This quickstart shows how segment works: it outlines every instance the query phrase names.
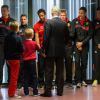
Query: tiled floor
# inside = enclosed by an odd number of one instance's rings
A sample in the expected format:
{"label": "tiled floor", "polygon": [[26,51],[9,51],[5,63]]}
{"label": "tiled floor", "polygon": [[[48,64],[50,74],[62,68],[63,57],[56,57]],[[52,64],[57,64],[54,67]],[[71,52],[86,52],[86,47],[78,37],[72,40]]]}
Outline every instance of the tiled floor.
{"label": "tiled floor", "polygon": [[[56,96],[56,90],[54,90],[52,91],[53,95],[52,97],[45,97],[37,96],[39,97],[26,96],[28,97],[23,96],[22,99],[19,100],[100,100],[100,85],[96,86],[98,87],[93,87],[90,85],[87,87],[83,87],[79,89],[77,89],[74,87],[75,88],[70,88],[65,86],[64,89],[64,95],[60,97],[61,96]],[[7,89],[3,88],[2,87],[0,94],[0,100],[17,100],[15,99],[9,99],[7,95]],[[44,91],[42,89],[38,91],[42,93]]]}

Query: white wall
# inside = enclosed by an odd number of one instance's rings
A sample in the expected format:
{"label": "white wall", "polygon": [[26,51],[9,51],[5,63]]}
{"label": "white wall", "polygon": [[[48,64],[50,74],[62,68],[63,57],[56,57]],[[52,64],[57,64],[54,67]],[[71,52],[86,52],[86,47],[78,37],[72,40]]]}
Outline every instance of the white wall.
{"label": "white wall", "polygon": [[[0,0],[0,9],[3,4],[3,0]],[[1,15],[1,9],[0,11],[0,17]]]}

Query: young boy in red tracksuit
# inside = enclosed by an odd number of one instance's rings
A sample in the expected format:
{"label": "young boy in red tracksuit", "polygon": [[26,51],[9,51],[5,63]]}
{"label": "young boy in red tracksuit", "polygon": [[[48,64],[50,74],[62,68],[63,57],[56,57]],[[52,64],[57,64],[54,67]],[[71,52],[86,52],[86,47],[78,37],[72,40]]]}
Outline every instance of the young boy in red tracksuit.
{"label": "young boy in red tracksuit", "polygon": [[[36,65],[36,50],[39,50],[39,47],[36,42],[32,40],[34,35],[33,30],[29,28],[28,27],[25,31],[25,39],[27,39],[23,41],[24,49],[25,51],[23,53],[23,57],[22,55],[23,61],[23,76],[24,80],[23,78],[24,82],[23,81],[24,85],[23,83],[24,89],[24,91],[25,95],[29,95],[29,88],[28,90],[29,82],[29,78],[33,80],[32,83],[33,92],[34,96],[37,96],[38,94],[37,84],[38,84],[37,80]],[[30,71],[30,75],[29,73]]]}
{"label": "young boy in red tracksuit", "polygon": [[18,77],[20,65],[20,61],[21,55],[24,49],[23,50],[23,45],[21,39],[21,37],[17,36],[18,28],[18,23],[15,21],[10,24],[10,28],[12,31],[6,36],[5,41],[5,48],[4,46],[5,57],[10,67],[10,79],[8,89],[8,96],[11,97],[18,97],[19,99],[19,96],[15,96],[15,92],[16,90]]}

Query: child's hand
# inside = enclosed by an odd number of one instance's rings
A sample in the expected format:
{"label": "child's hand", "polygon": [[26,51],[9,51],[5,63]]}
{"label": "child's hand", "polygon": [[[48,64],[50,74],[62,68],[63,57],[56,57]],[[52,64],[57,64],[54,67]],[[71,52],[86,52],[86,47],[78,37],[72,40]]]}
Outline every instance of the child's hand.
{"label": "child's hand", "polygon": [[40,54],[45,58],[46,58],[46,57],[45,53]]}

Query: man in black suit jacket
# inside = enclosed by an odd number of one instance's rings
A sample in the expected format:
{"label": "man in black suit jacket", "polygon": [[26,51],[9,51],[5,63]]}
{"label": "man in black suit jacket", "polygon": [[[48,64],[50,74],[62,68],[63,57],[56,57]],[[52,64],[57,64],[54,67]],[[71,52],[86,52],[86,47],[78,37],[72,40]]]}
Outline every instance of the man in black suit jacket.
{"label": "man in black suit jacket", "polygon": [[59,15],[59,9],[57,7],[53,7],[52,10],[52,14],[53,18],[51,20],[47,20],[46,24],[45,22],[44,31],[44,40],[43,44],[46,57],[45,75],[45,87],[44,94],[41,94],[41,96],[48,97],[52,96],[51,94],[52,82],[53,78],[54,66],[54,62],[56,66],[56,78],[57,90],[57,94],[58,96],[62,96],[63,92],[64,78],[64,51],[65,43],[67,43],[68,36],[69,32],[65,22],[64,22],[58,17]]}

